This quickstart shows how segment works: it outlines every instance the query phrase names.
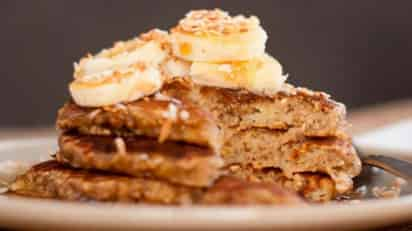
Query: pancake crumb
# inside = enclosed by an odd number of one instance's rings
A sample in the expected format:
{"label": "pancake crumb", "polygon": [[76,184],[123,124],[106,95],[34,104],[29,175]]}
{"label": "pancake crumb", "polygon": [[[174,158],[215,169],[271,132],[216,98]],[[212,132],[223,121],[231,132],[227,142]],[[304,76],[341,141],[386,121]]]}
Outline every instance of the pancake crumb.
{"label": "pancake crumb", "polygon": [[380,187],[376,186],[372,188],[372,192],[375,197],[378,198],[387,199],[396,198],[400,196],[400,191],[401,193],[400,187],[393,187],[395,186],[389,187],[384,186]]}
{"label": "pancake crumb", "polygon": [[17,177],[18,176],[23,174],[30,168],[30,164],[24,162],[8,160],[0,162],[0,193],[6,193],[8,190],[8,188],[12,182],[14,182]]}

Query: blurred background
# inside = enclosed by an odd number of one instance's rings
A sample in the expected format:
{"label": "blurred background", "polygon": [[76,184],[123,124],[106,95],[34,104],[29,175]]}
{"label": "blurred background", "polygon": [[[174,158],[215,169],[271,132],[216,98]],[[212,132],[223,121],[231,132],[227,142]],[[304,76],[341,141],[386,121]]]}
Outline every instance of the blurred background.
{"label": "blurred background", "polygon": [[327,0],[305,1],[298,0],[280,1],[155,1],[96,1],[75,1],[49,0],[37,1],[8,0],[0,2],[0,62],[0,103],[2,110],[0,117],[0,127],[19,127],[53,125],[57,109],[69,98],[67,86],[72,77],[73,62],[88,52],[94,53],[105,47],[111,46],[113,41],[127,39],[154,27],[166,29],[174,25],[189,9],[208,8],[222,8],[233,13],[253,14],[259,16],[269,35],[267,50],[282,63],[292,83],[315,89],[321,89],[333,95],[335,99],[343,102],[351,109],[357,109],[369,105],[408,98],[412,98],[412,79],[410,75],[412,64],[412,0],[385,1],[364,0],[334,1]]}

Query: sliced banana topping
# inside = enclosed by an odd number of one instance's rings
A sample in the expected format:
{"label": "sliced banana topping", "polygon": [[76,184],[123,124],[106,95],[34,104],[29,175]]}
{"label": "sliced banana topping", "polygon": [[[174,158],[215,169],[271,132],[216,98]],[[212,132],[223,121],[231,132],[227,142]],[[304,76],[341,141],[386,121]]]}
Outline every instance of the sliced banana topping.
{"label": "sliced banana topping", "polygon": [[179,24],[171,30],[171,39],[173,54],[181,58],[189,61],[204,62],[214,62],[243,61],[264,55],[265,50],[265,44],[267,39],[267,35],[260,25],[258,18],[254,16],[247,18],[242,15],[232,17],[226,12],[216,9],[214,10],[199,10],[189,12],[184,19],[180,20]]}
{"label": "sliced banana topping", "polygon": [[124,42],[117,42],[112,48],[104,50],[94,56],[89,56],[81,59],[79,64],[75,64],[74,80],[69,87],[72,97],[78,105],[93,107],[105,106],[122,102],[129,102],[154,93],[160,89],[163,81],[163,77],[159,69],[160,64],[165,60],[168,54],[165,44],[167,33],[159,30],[153,30],[137,38]]}
{"label": "sliced banana topping", "polygon": [[109,70],[94,74],[78,79],[71,83],[69,87],[73,100],[79,105],[89,107],[95,107],[112,105],[117,103],[134,101],[147,95],[150,95],[158,91],[162,85],[162,77],[158,69],[151,66],[146,66],[142,63],[126,69],[116,70]]}
{"label": "sliced banana topping", "polygon": [[131,40],[118,42],[108,49],[104,49],[96,55],[88,55],[75,64],[74,80],[69,87],[73,99],[78,105],[90,107],[97,107],[110,105],[123,102],[130,102],[155,93],[159,91],[166,79],[180,77],[190,77],[197,84],[217,87],[248,90],[260,94],[273,94],[282,88],[286,78],[278,61],[265,53],[266,33],[260,25],[258,17],[232,16],[220,9],[191,11],[171,30],[171,34],[157,29],[151,31]]}
{"label": "sliced banana topping", "polygon": [[191,62],[189,62],[179,59],[175,57],[169,57],[168,59],[163,62],[161,67],[163,72],[166,76],[167,78],[184,77],[188,76],[190,72],[190,70]]}
{"label": "sliced banana topping", "polygon": [[278,61],[269,55],[264,55],[264,56],[246,61],[238,61],[217,63],[197,62],[193,63],[190,70],[190,75],[194,82],[198,84],[217,87],[237,89],[241,88],[246,89],[259,94],[271,94],[281,89],[283,84],[286,80],[287,76],[283,75],[282,67]]}

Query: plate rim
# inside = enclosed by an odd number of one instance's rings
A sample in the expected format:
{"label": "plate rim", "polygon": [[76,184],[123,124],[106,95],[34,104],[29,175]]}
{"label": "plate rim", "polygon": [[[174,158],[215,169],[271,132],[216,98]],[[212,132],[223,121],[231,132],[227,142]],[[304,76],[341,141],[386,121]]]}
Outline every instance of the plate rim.
{"label": "plate rim", "polygon": [[[162,229],[166,228],[173,229],[191,229],[200,227],[210,229],[218,228],[223,229],[261,229],[266,228],[297,229],[336,227],[336,224],[361,227],[368,221],[372,221],[375,226],[400,222],[412,221],[411,213],[412,209],[412,195],[403,196],[399,198],[391,199],[370,200],[355,204],[344,204],[332,203],[324,205],[316,205],[301,207],[280,207],[258,206],[249,207],[235,206],[231,207],[219,206],[196,206],[186,207],[166,206],[132,205],[105,203],[89,203],[69,202],[43,199],[25,198],[0,195],[0,222],[11,227],[20,227],[24,224],[42,225],[46,224],[58,227],[68,226],[73,228],[73,224],[80,227],[96,227],[112,229],[119,228],[126,229],[143,228]],[[0,140],[0,152],[21,145],[28,147],[35,145],[56,145],[55,136],[37,138],[23,138]]]}

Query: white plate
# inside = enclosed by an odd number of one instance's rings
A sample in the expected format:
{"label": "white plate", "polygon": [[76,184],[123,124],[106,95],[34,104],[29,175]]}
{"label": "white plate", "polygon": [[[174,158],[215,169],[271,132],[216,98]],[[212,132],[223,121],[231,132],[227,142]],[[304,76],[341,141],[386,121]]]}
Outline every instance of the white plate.
{"label": "white plate", "polygon": [[[24,198],[1,195],[0,200],[0,222],[1,226],[12,228],[33,228],[53,230],[76,230],[80,229],[95,230],[154,230],[190,230],[197,229],[248,230],[266,230],[270,229],[287,230],[352,230],[356,228],[375,227],[403,222],[412,221],[412,196],[406,196],[395,199],[366,201],[358,204],[334,204],[292,208],[268,207],[171,207],[93,203],[78,203]],[[55,137],[50,138],[23,140],[0,141],[0,160],[23,160],[36,161],[55,150]]]}
{"label": "white plate", "polygon": [[373,154],[390,155],[409,158],[412,158],[412,119],[408,120],[401,121],[397,123],[388,125],[357,136],[354,139],[355,143],[361,152],[368,154]]}

